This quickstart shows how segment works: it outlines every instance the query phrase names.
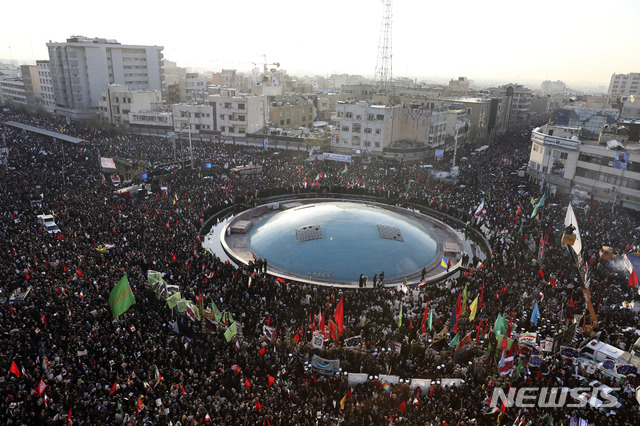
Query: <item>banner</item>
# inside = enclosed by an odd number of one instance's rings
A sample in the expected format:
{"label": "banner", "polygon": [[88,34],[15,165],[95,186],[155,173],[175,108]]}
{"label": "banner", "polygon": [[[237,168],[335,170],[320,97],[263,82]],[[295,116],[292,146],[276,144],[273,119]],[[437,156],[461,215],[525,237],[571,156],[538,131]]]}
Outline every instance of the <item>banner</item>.
{"label": "banner", "polygon": [[352,386],[365,383],[368,379],[368,374],[364,373],[348,373],[348,383],[351,387]]}
{"label": "banner", "polygon": [[627,168],[629,157],[629,153],[628,153],[621,151],[617,151],[614,159],[613,166],[614,168],[622,170],[626,170]]}
{"label": "banner", "polygon": [[360,346],[362,343],[362,337],[360,335],[345,339],[345,346],[348,348],[354,348]]}
{"label": "banner", "polygon": [[269,339],[267,340],[273,340],[276,334],[276,330],[275,328],[264,325],[263,327],[263,331],[264,335]]}
{"label": "banner", "polygon": [[519,343],[525,345],[527,345],[536,346],[537,334],[536,332],[527,332],[519,336]]}
{"label": "banner", "polygon": [[187,306],[187,300],[183,299],[179,300],[177,300],[176,304],[180,313],[186,312]]}
{"label": "banner", "polygon": [[311,363],[312,370],[326,375],[330,375],[334,374],[338,372],[340,367],[340,360],[329,360],[313,355]]}
{"label": "banner", "polygon": [[176,306],[177,302],[181,299],[181,294],[182,293],[178,292],[166,298],[166,301],[169,308],[172,309]]}
{"label": "banner", "polygon": [[132,292],[129,283],[126,273],[114,287],[110,295],[109,302],[112,311],[113,317],[117,320],[119,316],[128,310],[130,306],[136,303]]}
{"label": "banner", "polygon": [[224,335],[227,342],[230,342],[233,337],[236,336],[238,331],[236,322],[233,322],[228,328],[225,332]]}
{"label": "banner", "polygon": [[324,344],[324,334],[316,330],[313,334],[312,341],[312,346],[319,349],[322,349]]}

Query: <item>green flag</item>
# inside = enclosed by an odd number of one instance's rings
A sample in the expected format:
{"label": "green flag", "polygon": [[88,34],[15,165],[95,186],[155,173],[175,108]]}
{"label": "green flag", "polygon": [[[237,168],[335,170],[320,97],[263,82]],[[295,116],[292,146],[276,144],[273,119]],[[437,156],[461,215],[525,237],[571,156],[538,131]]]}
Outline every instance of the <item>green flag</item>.
{"label": "green flag", "polygon": [[211,304],[212,309],[214,316],[214,318],[216,322],[220,322],[222,316],[220,311],[212,299]]}
{"label": "green flag", "polygon": [[172,309],[176,306],[177,302],[177,301],[181,299],[181,293],[179,292],[177,292],[172,295],[166,298],[166,302],[167,302],[169,308]]}
{"label": "green flag", "polygon": [[341,172],[342,175],[346,173],[348,171],[348,167],[346,163],[345,162],[345,166],[344,168]]}
{"label": "green flag", "polygon": [[162,275],[160,272],[156,271],[151,271],[151,269],[148,273],[148,283],[153,285],[154,284],[162,280]]}
{"label": "green flag", "polygon": [[235,322],[235,321],[232,316],[231,312],[228,312],[228,320],[231,322]]}
{"label": "green flag", "polygon": [[462,313],[460,314],[464,315],[466,313],[467,299],[468,297],[467,292],[467,288],[468,284],[465,284],[465,285],[462,296]]}
{"label": "green flag", "polygon": [[428,320],[429,330],[432,331],[433,315],[433,309],[430,309],[429,312],[429,316]]}
{"label": "green flag", "polygon": [[178,311],[181,313],[185,312],[187,308],[187,300],[183,299],[179,299],[181,300],[177,300],[176,304],[178,308]]}
{"label": "green flag", "polygon": [[501,314],[498,314],[498,316],[496,319],[494,326],[494,330],[497,335],[499,334],[503,334],[506,330],[506,325],[504,317],[503,318]]}
{"label": "green flag", "polygon": [[109,304],[111,308],[114,319],[118,319],[119,316],[128,310],[130,306],[136,303],[130,287],[126,273],[114,287],[109,298]]}
{"label": "green flag", "polygon": [[403,316],[402,312],[403,308],[402,301],[401,302],[399,317],[398,326],[400,328],[402,324],[402,314]]}
{"label": "green flag", "polygon": [[531,216],[531,218],[534,218],[538,213],[539,208],[543,207],[545,205],[546,195],[546,191],[535,206]]}
{"label": "green flag", "polygon": [[518,374],[519,375],[520,372],[523,368],[522,361],[519,361],[518,365],[517,366],[515,372],[517,377]]}
{"label": "green flag", "polygon": [[488,344],[487,352],[489,356],[491,356],[492,346],[490,341]]}
{"label": "green flag", "polygon": [[227,342],[229,342],[237,333],[237,326],[235,322],[233,322],[228,328],[225,332],[224,335]]}
{"label": "green flag", "polygon": [[455,336],[453,339],[449,344],[449,347],[455,347],[455,346],[459,345],[460,341],[459,335],[457,332]]}

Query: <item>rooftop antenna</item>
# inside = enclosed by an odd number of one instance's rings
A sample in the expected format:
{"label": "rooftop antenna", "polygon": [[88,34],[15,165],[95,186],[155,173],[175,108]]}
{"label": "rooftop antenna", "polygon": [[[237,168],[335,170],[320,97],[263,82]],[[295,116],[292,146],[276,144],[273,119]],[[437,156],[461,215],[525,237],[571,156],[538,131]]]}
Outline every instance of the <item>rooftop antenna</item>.
{"label": "rooftop antenna", "polygon": [[392,96],[393,87],[392,66],[392,0],[381,0],[384,6],[384,10],[381,27],[377,58],[374,79],[374,85],[379,92],[386,93]]}

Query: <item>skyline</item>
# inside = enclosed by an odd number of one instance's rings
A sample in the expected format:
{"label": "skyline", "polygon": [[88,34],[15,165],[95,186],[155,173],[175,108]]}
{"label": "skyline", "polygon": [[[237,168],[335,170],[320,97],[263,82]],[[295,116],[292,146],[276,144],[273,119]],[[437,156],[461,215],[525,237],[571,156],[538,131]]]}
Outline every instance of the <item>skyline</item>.
{"label": "skyline", "polygon": [[[164,46],[164,59],[175,61],[178,66],[213,71],[229,68],[247,71],[255,64],[262,69],[265,53],[268,63],[280,62],[280,68],[292,75],[358,74],[372,79],[375,70],[384,5],[380,0],[324,1],[321,8],[305,9],[292,0],[280,0],[268,3],[253,1],[243,2],[243,10],[253,11],[242,16],[232,3],[214,4],[194,0],[182,8],[183,18],[170,7],[163,8],[119,0],[112,1],[97,21],[85,13],[86,3],[75,0],[65,1],[50,10],[44,1],[36,0],[28,5],[44,12],[29,17],[21,4],[11,3],[5,6],[6,16],[14,16],[0,28],[0,58],[11,59],[21,64],[48,58],[46,42],[63,42],[73,35],[114,39],[123,44]],[[640,58],[634,55],[636,32],[632,25],[619,25],[607,35],[594,24],[602,21],[601,3],[571,0],[560,2],[541,0],[535,4],[493,0],[484,3],[462,0],[455,5],[418,3],[407,0],[395,0],[393,4],[393,76],[440,82],[464,76],[475,82],[525,84],[536,90],[543,80],[560,80],[573,87],[607,88],[612,74],[640,72]],[[636,22],[640,15],[640,3],[632,0],[614,0],[610,9],[620,11],[626,22]],[[29,25],[28,36],[24,35],[24,25]],[[20,21],[20,16],[28,16],[28,22]]]}

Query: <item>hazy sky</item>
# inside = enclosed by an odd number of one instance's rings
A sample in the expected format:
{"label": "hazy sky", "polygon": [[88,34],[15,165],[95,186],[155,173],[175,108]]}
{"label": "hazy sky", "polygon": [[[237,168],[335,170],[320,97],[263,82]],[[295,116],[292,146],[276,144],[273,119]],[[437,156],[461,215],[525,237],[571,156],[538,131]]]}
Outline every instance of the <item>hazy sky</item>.
{"label": "hazy sky", "polygon": [[[382,0],[327,0],[315,2],[301,0],[243,1],[198,0],[171,2],[162,1],[112,0],[106,2],[33,0],[28,2],[9,1],[1,7],[4,18],[0,27],[0,57],[33,63],[37,59],[48,59],[47,41],[62,42],[72,35],[112,38],[123,44],[164,45],[164,57],[183,66],[219,70],[224,67],[247,71],[253,67],[252,62],[262,64],[265,53],[269,62],[277,62],[291,74],[309,74],[352,73],[372,77],[375,70],[383,11]],[[462,0],[454,1],[393,0],[393,75],[432,80],[446,80],[463,76],[475,81],[526,83],[536,90],[542,80],[561,80],[576,86],[608,86],[612,73],[640,72],[639,37],[640,0],[611,0],[607,2],[587,0]]]}

